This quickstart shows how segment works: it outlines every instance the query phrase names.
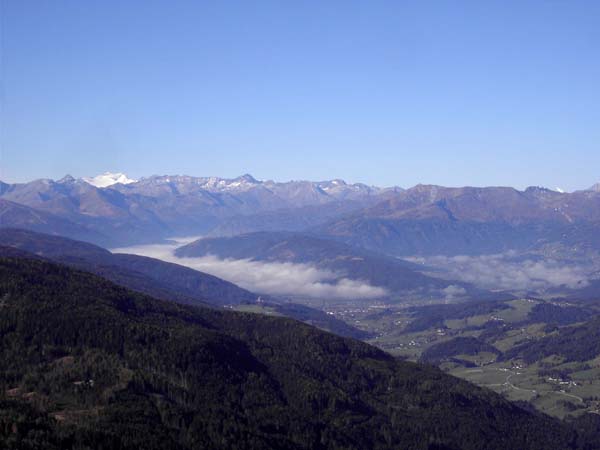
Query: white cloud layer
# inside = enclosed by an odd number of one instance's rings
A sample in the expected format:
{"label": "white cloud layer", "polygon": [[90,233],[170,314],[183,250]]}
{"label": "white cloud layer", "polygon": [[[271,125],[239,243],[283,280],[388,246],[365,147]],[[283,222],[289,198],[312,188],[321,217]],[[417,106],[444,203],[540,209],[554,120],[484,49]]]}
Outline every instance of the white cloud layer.
{"label": "white cloud layer", "polygon": [[302,296],[314,298],[347,299],[363,299],[380,298],[387,294],[386,290],[361,281],[341,277],[332,271],[322,270],[308,264],[303,264],[268,262],[261,262],[248,259],[237,260],[233,259],[220,259],[214,256],[196,257],[178,257],[174,255],[174,250],[186,241],[177,239],[175,244],[163,244],[136,246],[112,249],[113,253],[128,253],[151,257],[178,264],[225,279],[253,292],[273,295]]}
{"label": "white cloud layer", "polygon": [[460,298],[467,294],[467,293],[466,289],[460,286],[454,285],[450,285],[445,288],[441,290],[444,295],[446,301],[451,301],[457,298]]}
{"label": "white cloud layer", "polygon": [[442,268],[448,271],[450,277],[472,283],[486,289],[529,290],[537,291],[564,286],[571,288],[581,288],[587,286],[589,268],[579,265],[562,263],[556,260],[550,259],[540,260],[516,258],[512,253],[475,256],[436,256],[418,260],[432,266]]}

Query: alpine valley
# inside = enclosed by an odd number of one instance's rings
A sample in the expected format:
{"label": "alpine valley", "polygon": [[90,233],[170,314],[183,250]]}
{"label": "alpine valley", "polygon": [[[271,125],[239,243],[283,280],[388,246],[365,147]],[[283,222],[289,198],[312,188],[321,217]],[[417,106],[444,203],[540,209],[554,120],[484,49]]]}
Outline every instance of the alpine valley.
{"label": "alpine valley", "polygon": [[450,188],[430,185],[377,187],[335,179],[324,181],[261,181],[247,174],[233,179],[168,175],[134,179],[122,173],[104,173],[99,176],[0,184],[0,445],[10,449],[259,449],[599,449],[600,443],[600,185],[569,193],[545,188],[475,187]]}

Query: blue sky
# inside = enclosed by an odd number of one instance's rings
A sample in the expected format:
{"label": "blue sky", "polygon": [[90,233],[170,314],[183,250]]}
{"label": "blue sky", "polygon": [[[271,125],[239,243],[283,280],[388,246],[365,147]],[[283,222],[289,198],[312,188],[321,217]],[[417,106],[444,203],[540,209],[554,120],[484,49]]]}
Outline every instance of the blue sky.
{"label": "blue sky", "polygon": [[428,1],[327,1],[111,2],[1,0],[1,178],[6,181],[24,181],[39,177],[84,176],[106,171],[123,171],[135,177],[154,174],[176,174],[234,176],[248,172],[257,177],[280,180],[341,178],[373,184],[409,186],[422,182],[449,185],[541,185],[571,190],[584,188],[600,180],[600,1]]}

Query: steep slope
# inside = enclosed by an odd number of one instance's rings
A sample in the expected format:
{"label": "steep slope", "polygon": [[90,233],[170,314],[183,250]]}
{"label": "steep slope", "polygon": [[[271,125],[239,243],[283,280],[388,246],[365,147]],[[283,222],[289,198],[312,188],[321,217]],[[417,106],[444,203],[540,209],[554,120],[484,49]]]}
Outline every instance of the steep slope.
{"label": "steep slope", "polygon": [[419,272],[420,267],[416,264],[363,249],[354,247],[329,239],[325,239],[309,234],[282,232],[258,232],[225,238],[203,238],[181,247],[175,251],[177,256],[186,257],[213,255],[223,258],[244,259],[312,264],[319,268],[334,272],[340,277],[365,281],[371,285],[384,288],[388,291],[388,296],[393,298],[417,292],[424,298],[444,298],[448,293],[443,290],[453,285],[456,290],[462,290],[465,297],[476,296],[480,298],[489,297],[490,293],[475,289],[466,283],[444,280],[428,276]]}
{"label": "steep slope", "polygon": [[255,301],[258,296],[224,280],[186,267],[143,256],[120,254],[115,254],[95,245],[57,236],[53,236],[16,229],[0,229],[0,244],[20,249],[30,253],[100,275],[128,288],[160,298],[194,304],[211,304],[219,306]]}
{"label": "steep slope", "polygon": [[[147,257],[124,254],[112,254],[107,250],[88,243],[16,229],[0,229],[0,256],[12,256],[19,255],[16,251],[22,255],[38,256],[94,273],[122,286],[160,299],[201,306],[233,306],[243,304],[255,304],[259,296],[217,277],[182,266]],[[320,310],[291,303],[283,303],[274,299],[262,298],[260,306],[267,307],[276,313],[303,321],[340,335],[362,339],[368,337],[369,333],[364,332]]]}
{"label": "steep slope", "polygon": [[544,416],[524,411],[495,394],[446,375],[435,368],[397,361],[383,352],[360,342],[339,338],[291,320],[187,307],[160,301],[123,289],[98,277],[45,262],[20,259],[0,259],[1,320],[0,325],[0,383],[10,399],[3,401],[0,419],[0,441],[8,448],[102,448],[189,449],[193,448],[238,449],[268,448],[425,449],[561,449],[578,448],[574,429]]}

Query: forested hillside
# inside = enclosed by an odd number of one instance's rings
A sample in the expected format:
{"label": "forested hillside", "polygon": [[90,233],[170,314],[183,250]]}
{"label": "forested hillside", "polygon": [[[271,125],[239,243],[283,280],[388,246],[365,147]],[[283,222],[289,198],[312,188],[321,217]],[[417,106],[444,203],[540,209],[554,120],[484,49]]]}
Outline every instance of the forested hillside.
{"label": "forested hillside", "polygon": [[[200,306],[215,307],[255,304],[259,296],[223,279],[183,266],[148,257],[126,254],[116,254],[95,245],[58,236],[53,236],[20,229],[0,228],[0,256],[20,256],[49,259],[56,262],[93,273],[124,287],[149,295],[155,298]],[[370,335],[320,310],[301,305],[279,301],[263,296],[259,305],[268,307],[275,313],[294,318],[311,324],[343,336],[358,338],[365,338]]]}
{"label": "forested hillside", "polygon": [[189,449],[312,448],[335,449],[395,448],[412,449],[545,449],[595,448],[590,436],[578,438],[573,428],[546,416],[527,412],[496,394],[442,373],[436,368],[396,360],[387,354],[359,341],[341,338],[289,319],[206,309],[159,301],[115,285],[95,275],[42,261],[3,257],[0,261],[0,381],[3,400],[0,418],[0,438],[4,448],[34,448]]}

